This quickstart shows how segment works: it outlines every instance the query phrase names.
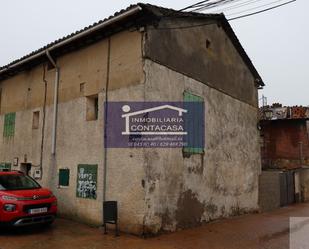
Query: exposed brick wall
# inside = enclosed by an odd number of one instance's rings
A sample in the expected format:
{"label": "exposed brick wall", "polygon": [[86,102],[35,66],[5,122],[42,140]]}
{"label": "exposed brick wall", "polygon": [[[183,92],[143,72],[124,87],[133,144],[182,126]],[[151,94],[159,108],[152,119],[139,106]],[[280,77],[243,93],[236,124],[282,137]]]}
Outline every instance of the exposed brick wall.
{"label": "exposed brick wall", "polygon": [[302,143],[302,159],[303,157],[302,165],[309,165],[309,140],[308,129],[306,120],[282,120],[262,121],[261,124],[262,129],[261,134],[262,138],[261,147],[263,166],[265,168],[269,167],[282,168],[295,168],[301,166],[301,147],[300,143]]}

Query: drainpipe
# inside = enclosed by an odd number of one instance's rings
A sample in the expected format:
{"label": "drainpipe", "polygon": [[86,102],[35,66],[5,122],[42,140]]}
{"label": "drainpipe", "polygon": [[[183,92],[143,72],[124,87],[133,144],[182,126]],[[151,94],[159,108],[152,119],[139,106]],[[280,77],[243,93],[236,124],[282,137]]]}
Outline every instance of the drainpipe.
{"label": "drainpipe", "polygon": [[54,155],[55,155],[56,151],[56,138],[57,120],[58,102],[58,97],[59,79],[59,72],[60,70],[53,58],[51,56],[48,49],[47,51],[46,49],[46,55],[48,58],[51,64],[54,66],[55,70],[55,76],[54,93],[54,97],[53,110],[54,110],[53,114],[52,133],[52,145],[51,154]]}
{"label": "drainpipe", "polygon": [[47,71],[46,65],[43,65],[43,73],[44,91],[44,97],[43,110],[43,114],[42,121],[43,119],[42,130],[41,137],[40,154],[40,167],[41,173],[40,178],[42,181],[43,175],[43,156],[44,144],[45,132],[46,114],[46,109],[47,91],[47,86],[46,73],[46,69]]}
{"label": "drainpipe", "polygon": [[108,116],[107,112],[108,110],[108,102],[109,100],[108,96],[110,76],[110,71],[111,43],[111,39],[109,36],[108,41],[108,46],[107,65],[107,73],[106,77],[105,94],[104,113],[104,150],[103,157],[104,155],[103,168],[103,204],[106,200],[107,184],[107,137],[107,128]]}

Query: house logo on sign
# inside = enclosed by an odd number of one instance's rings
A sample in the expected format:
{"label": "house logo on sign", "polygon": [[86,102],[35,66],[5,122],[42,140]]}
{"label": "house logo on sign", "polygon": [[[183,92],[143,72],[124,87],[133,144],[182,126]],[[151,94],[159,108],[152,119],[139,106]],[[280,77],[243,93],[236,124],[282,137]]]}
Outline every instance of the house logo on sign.
{"label": "house logo on sign", "polygon": [[122,132],[122,135],[146,135],[150,136],[159,135],[188,135],[184,128],[184,121],[183,114],[188,112],[188,110],[170,105],[163,105],[147,109],[140,110],[135,112],[130,112],[132,108],[128,105],[124,105],[122,108],[123,113],[121,117],[125,120],[125,131]]}

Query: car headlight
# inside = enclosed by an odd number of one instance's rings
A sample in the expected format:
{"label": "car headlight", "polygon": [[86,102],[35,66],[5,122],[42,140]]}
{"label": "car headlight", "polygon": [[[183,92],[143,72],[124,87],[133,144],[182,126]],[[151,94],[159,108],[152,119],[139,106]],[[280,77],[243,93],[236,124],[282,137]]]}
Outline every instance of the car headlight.
{"label": "car headlight", "polygon": [[6,195],[2,196],[3,201],[4,200],[11,201],[17,201],[17,198],[16,197],[8,196],[4,196]]}
{"label": "car headlight", "polygon": [[3,207],[4,210],[8,212],[14,212],[16,209],[16,205],[14,204],[5,204]]}

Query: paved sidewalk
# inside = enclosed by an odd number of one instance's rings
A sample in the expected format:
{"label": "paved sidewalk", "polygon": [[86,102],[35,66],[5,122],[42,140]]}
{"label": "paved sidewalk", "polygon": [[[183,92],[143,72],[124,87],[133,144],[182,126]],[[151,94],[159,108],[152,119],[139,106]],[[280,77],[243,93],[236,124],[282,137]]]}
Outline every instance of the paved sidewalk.
{"label": "paved sidewalk", "polygon": [[163,235],[155,238],[145,239],[129,235],[123,234],[119,237],[115,237],[111,234],[105,236],[100,229],[91,227],[59,218],[51,228],[41,230],[33,229],[24,231],[14,232],[5,231],[0,233],[0,249],[53,249],[57,248],[62,249],[118,249],[189,249],[193,248],[218,249],[253,249],[257,248],[270,249],[289,249],[289,217],[309,217],[309,204],[299,204],[277,210],[269,213],[248,215],[214,222],[196,228]]}

